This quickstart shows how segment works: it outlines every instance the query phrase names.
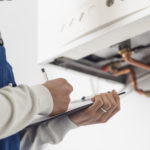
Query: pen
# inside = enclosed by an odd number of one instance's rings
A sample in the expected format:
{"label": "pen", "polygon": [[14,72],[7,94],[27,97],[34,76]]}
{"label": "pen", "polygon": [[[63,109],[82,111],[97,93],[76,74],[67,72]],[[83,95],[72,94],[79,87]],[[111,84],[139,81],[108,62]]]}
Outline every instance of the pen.
{"label": "pen", "polygon": [[44,76],[46,82],[47,80],[48,82],[48,77],[46,72],[44,68],[41,69],[41,70]]}
{"label": "pen", "polygon": [[[84,101],[87,100],[91,99],[91,96],[88,97],[84,96],[80,99]],[[118,94],[120,96],[126,93],[127,92],[122,92]]]}
{"label": "pen", "polygon": [[[83,101],[89,100],[93,97],[89,96],[91,97],[85,97],[85,96],[80,99]],[[99,108],[105,113],[107,113],[107,112],[103,107]],[[126,93],[127,92],[122,92],[118,94],[120,96]]]}

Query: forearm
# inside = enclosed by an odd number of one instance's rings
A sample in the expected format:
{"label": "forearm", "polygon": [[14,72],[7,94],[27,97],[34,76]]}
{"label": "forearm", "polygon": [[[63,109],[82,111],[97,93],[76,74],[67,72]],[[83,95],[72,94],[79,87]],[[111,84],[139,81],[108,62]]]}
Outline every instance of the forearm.
{"label": "forearm", "polygon": [[29,124],[37,114],[43,114],[47,115],[50,114],[53,108],[53,101],[51,95],[47,89],[44,86],[40,85],[30,87],[26,85],[20,85],[17,87],[13,87],[13,88],[8,86],[1,89],[0,90],[0,138],[1,139],[13,134],[21,130]]}
{"label": "forearm", "polygon": [[53,144],[57,144],[58,143],[63,139],[67,132],[68,132],[72,129],[77,128],[77,127],[67,116],[63,118],[58,118],[50,121],[47,123],[43,123],[42,125],[35,127],[26,129],[20,134],[22,134],[21,145],[21,150],[29,150],[27,149],[34,150],[41,150],[43,145],[47,143]]}

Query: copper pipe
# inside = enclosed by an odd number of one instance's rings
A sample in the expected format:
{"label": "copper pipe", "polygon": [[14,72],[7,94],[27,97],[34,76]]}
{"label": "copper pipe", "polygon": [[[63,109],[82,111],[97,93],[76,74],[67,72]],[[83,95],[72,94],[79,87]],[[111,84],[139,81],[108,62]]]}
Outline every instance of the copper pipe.
{"label": "copper pipe", "polygon": [[124,68],[126,69],[119,70],[112,73],[114,76],[118,76],[128,74],[130,74],[130,77],[133,88],[140,94],[144,94],[145,96],[150,97],[150,91],[145,91],[141,89],[138,88],[136,79],[136,75],[133,69],[129,68]]}
{"label": "copper pipe", "polygon": [[150,71],[150,65],[145,64],[139,61],[132,58],[131,55],[132,54],[129,48],[126,48],[121,50],[120,49],[119,54],[121,54],[122,58],[127,62],[132,65],[146,70]]}

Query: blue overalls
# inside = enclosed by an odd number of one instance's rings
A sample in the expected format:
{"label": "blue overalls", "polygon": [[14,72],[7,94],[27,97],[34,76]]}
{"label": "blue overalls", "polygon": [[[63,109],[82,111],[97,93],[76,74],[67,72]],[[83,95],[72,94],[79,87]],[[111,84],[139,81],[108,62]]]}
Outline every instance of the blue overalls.
{"label": "blue overalls", "polygon": [[[12,83],[12,86],[15,87],[16,85],[14,78],[14,77],[13,73],[12,68],[8,62],[7,63],[5,49],[4,47],[0,45],[0,88],[1,88],[8,85],[10,83]],[[11,136],[4,139],[1,139],[0,142],[0,150],[19,150],[20,146],[20,137],[18,133],[15,133],[17,134]]]}

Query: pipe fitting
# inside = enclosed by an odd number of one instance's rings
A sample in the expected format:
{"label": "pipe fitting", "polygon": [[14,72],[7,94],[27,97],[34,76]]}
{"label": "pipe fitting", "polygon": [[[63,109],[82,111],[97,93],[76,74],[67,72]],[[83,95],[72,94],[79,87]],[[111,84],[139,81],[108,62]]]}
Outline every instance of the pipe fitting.
{"label": "pipe fitting", "polygon": [[125,61],[132,65],[140,68],[145,70],[150,71],[150,65],[145,64],[140,61],[136,60],[131,57],[132,53],[130,48],[125,48],[121,50],[119,50],[119,54],[121,55],[124,60]]}
{"label": "pipe fitting", "polygon": [[133,69],[129,68],[126,68],[119,70],[112,73],[114,76],[119,76],[127,74],[131,75],[130,76],[131,83],[136,92],[141,95],[146,95],[144,96],[150,97],[150,91],[145,91],[141,89],[138,88],[137,82],[136,75]]}
{"label": "pipe fitting", "polygon": [[150,91],[146,91],[144,95],[148,97],[150,97]]}
{"label": "pipe fitting", "polygon": [[104,66],[101,67],[101,70],[104,72],[108,72],[112,73],[118,70],[118,69],[121,65],[121,62],[119,61],[115,62],[113,62]]}
{"label": "pipe fitting", "polygon": [[127,55],[131,55],[132,53],[130,49],[131,48],[126,48],[119,50],[119,54],[123,57],[125,57]]}

